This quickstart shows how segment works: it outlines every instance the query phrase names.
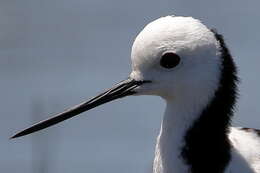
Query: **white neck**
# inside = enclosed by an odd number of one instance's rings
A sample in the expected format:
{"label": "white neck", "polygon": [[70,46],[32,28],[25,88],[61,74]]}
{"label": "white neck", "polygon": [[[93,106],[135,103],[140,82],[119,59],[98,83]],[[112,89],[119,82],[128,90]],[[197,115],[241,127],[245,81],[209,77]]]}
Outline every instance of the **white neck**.
{"label": "white neck", "polygon": [[161,129],[157,140],[153,172],[156,173],[188,173],[188,166],[184,162],[180,155],[181,155],[181,150],[184,144],[184,137],[186,133],[189,128],[198,117],[201,111],[200,106],[196,105],[192,105],[188,103],[183,104],[181,103],[177,104],[172,101],[167,101],[166,111],[165,112],[161,126]]}

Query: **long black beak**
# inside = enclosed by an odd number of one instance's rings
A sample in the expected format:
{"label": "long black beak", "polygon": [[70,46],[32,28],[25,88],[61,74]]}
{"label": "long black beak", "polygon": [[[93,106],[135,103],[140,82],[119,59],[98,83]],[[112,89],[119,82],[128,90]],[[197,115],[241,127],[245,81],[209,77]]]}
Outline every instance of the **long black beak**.
{"label": "long black beak", "polygon": [[27,135],[32,133],[46,128],[73,117],[81,113],[91,109],[100,105],[116,99],[135,94],[136,93],[133,89],[145,83],[149,83],[151,81],[137,81],[129,78],[129,79],[123,81],[117,84],[113,87],[110,89],[93,98],[88,101],[84,102],[69,109],[50,118],[46,120],[40,121],[40,122],[33,125],[32,126],[21,131],[12,136],[11,139]]}

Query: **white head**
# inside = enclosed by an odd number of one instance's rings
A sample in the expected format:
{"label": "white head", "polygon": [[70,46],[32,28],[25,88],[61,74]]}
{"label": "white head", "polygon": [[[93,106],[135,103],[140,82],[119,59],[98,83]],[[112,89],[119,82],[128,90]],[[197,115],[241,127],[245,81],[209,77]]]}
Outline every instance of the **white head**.
{"label": "white head", "polygon": [[[136,38],[133,44],[131,57],[132,61],[132,72],[130,77],[136,80],[149,80],[153,82],[141,86],[137,89],[139,94],[157,95],[167,99],[181,100],[190,99],[208,99],[212,96],[218,85],[221,67],[221,62],[219,48],[219,43],[216,39],[213,32],[210,30],[198,20],[191,17],[184,17],[167,16],[158,19],[148,24],[139,34]],[[162,63],[162,57],[166,58]]]}

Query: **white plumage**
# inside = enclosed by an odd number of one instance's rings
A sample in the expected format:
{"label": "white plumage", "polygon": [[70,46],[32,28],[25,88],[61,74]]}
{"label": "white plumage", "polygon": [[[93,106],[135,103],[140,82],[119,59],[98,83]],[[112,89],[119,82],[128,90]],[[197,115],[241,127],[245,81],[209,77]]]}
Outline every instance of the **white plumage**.
{"label": "white plumage", "polygon": [[[229,139],[231,143],[233,148],[232,153],[233,151],[233,160],[235,161],[231,161],[229,168],[231,171],[234,170],[233,172],[244,173],[260,173],[260,141],[259,134],[254,130],[256,129],[251,129],[236,127],[231,127],[231,129],[229,135]],[[249,167],[253,170],[250,170],[250,171],[245,168]],[[237,158],[240,158],[241,156],[241,160],[239,162]]]}

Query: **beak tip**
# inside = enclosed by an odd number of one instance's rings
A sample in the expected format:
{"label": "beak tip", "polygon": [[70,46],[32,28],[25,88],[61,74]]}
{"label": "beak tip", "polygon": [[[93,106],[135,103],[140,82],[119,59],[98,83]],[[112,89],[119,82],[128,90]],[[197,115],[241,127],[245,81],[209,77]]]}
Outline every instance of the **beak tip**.
{"label": "beak tip", "polygon": [[10,139],[8,140],[11,140],[18,137],[15,135],[12,136],[8,138]]}
{"label": "beak tip", "polygon": [[11,140],[15,138],[16,138],[15,134],[14,136],[9,137],[9,140]]}
{"label": "beak tip", "polygon": [[15,134],[8,139],[11,140],[15,138],[17,138],[23,135],[19,133],[17,133]]}

